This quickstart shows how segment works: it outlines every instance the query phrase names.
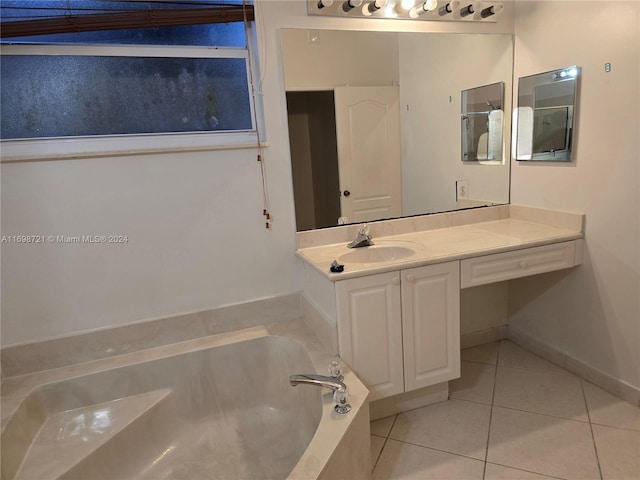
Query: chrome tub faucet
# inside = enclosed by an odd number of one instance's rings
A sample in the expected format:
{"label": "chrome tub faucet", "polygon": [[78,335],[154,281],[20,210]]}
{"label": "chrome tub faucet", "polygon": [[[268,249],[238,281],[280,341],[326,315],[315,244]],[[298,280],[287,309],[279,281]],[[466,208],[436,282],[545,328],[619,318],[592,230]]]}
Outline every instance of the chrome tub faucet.
{"label": "chrome tub faucet", "polygon": [[336,404],[334,409],[337,413],[342,414],[348,413],[351,409],[349,402],[349,396],[346,385],[343,382],[343,377],[341,374],[341,369],[334,360],[329,368],[329,370],[332,376],[327,376],[315,374],[301,374],[291,375],[289,379],[291,385],[296,386],[300,384],[313,385],[330,389],[334,392],[333,397]]}

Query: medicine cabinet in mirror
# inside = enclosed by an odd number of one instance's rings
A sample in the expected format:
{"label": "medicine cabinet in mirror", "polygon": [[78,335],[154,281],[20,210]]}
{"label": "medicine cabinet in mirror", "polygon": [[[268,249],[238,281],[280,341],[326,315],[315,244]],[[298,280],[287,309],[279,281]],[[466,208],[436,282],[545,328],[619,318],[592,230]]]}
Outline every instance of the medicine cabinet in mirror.
{"label": "medicine cabinet in mirror", "polygon": [[565,68],[520,78],[518,82],[518,96],[516,142],[516,160],[525,161],[571,161],[572,143],[575,133],[575,124],[580,68],[575,65]]}
{"label": "medicine cabinet in mirror", "polygon": [[477,161],[502,162],[503,156],[503,108],[504,82],[500,82],[489,85],[463,90],[461,102],[462,109],[461,120],[461,148],[463,161]]}
{"label": "medicine cabinet in mirror", "polygon": [[[285,29],[281,32],[297,231],[335,226],[341,223],[355,223],[509,203],[509,161],[462,161],[460,134],[461,92],[478,86],[504,83],[504,91],[512,92],[513,38],[506,34],[467,34]],[[511,95],[504,97],[503,106],[492,96],[486,99],[504,111],[503,151],[510,152]],[[461,180],[465,186],[462,196],[455,185]]]}

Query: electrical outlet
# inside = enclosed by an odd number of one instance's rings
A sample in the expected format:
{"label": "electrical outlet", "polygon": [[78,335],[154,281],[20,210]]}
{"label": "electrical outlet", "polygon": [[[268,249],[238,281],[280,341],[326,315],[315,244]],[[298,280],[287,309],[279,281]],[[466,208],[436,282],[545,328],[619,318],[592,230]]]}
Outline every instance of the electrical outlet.
{"label": "electrical outlet", "polygon": [[468,180],[460,180],[456,181],[456,201],[463,200],[468,200],[469,198],[468,185]]}

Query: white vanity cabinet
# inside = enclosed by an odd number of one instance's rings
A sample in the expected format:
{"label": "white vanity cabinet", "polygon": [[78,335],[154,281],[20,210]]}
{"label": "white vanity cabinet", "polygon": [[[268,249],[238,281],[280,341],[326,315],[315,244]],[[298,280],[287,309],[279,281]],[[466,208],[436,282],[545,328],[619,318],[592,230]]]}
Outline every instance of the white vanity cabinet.
{"label": "white vanity cabinet", "polygon": [[335,286],[339,354],[371,391],[371,401],[454,379],[460,376],[459,301],[459,261],[449,262],[336,281]]}
{"label": "white vanity cabinet", "polygon": [[[372,417],[378,418],[444,400],[448,394],[447,382],[460,376],[460,290],[578,266],[583,263],[585,215],[508,205],[397,220],[376,222],[372,225],[375,242],[374,247],[352,250],[347,245],[357,233],[359,226],[347,226],[320,232],[299,232],[297,254],[303,261],[303,316],[320,338],[350,366],[371,391],[370,400],[383,400],[372,405]],[[336,273],[330,267],[334,260],[344,264],[344,270]]]}

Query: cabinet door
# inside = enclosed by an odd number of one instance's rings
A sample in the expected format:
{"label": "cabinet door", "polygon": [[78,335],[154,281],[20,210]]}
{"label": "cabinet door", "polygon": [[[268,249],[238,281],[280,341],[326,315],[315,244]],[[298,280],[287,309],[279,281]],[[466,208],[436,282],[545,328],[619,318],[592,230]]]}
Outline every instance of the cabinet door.
{"label": "cabinet door", "polygon": [[336,281],[338,339],[340,356],[367,386],[371,392],[370,401],[404,392],[400,292],[400,272],[391,272],[358,278]]}
{"label": "cabinet door", "polygon": [[402,310],[404,345],[405,389],[409,391],[460,377],[460,344],[459,261],[402,270]]}

